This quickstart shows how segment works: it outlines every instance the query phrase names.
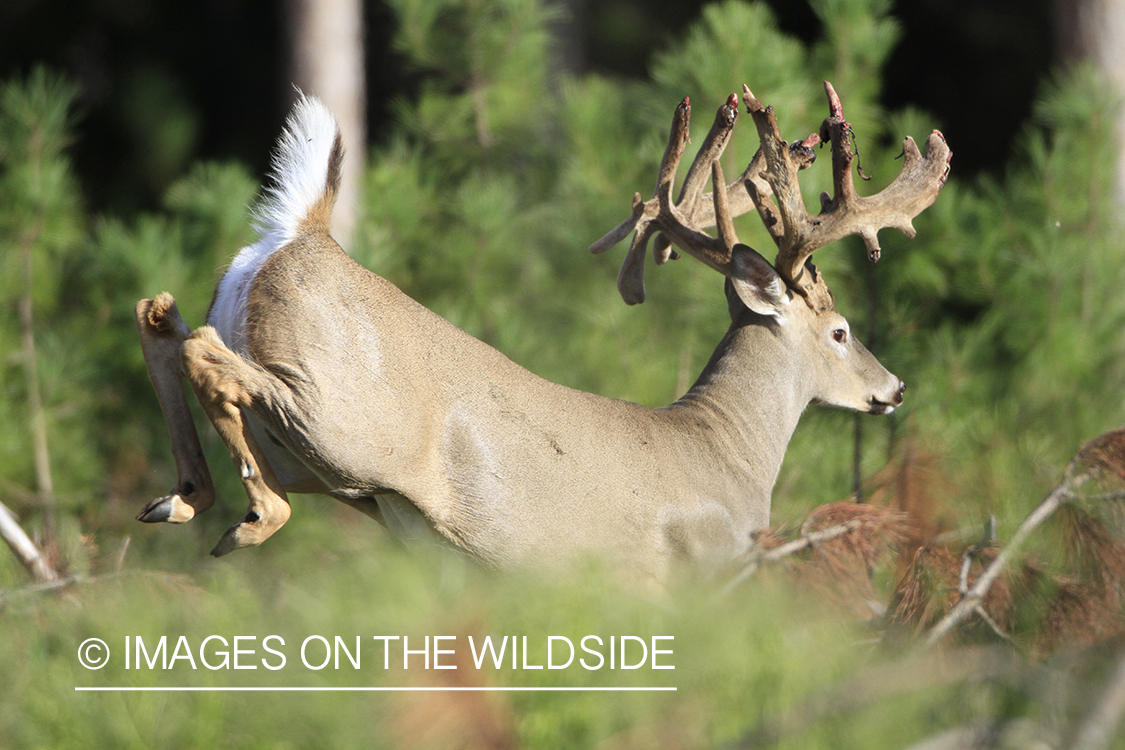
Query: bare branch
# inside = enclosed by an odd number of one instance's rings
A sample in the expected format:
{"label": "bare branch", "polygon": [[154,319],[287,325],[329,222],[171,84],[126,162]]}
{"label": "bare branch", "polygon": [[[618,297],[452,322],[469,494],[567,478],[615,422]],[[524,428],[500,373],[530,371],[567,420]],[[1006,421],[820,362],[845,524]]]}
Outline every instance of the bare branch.
{"label": "bare branch", "polygon": [[131,536],[126,536],[122,542],[116,557],[114,568],[114,573],[120,573],[123,568],[126,555],[130,546],[131,540]]}
{"label": "bare branch", "polygon": [[723,588],[721,596],[727,595],[743,582],[755,574],[762,564],[774,563],[812,546],[841,537],[861,527],[865,519],[857,518],[820,530],[803,533],[795,539],[778,547],[763,551],[758,548],[752,549],[743,567]]}
{"label": "bare branch", "polygon": [[0,608],[17,598],[69,589],[76,586],[96,584],[129,578],[138,579],[147,579],[184,590],[199,590],[189,576],[158,571],[134,570],[124,570],[101,575],[72,574],[54,579],[11,589],[0,589]]}
{"label": "bare branch", "polygon": [[1068,468],[1062,481],[1047,497],[1019,526],[1008,543],[957,603],[931,630],[926,639],[925,646],[932,646],[975,611],[1020,546],[1034,530],[1074,496],[1074,491],[1092,477],[1092,471],[1074,473]]}
{"label": "bare branch", "polygon": [[0,502],[0,534],[21,563],[37,582],[49,582],[58,579],[58,575],[44,555],[23,530],[15,516],[4,504]]}
{"label": "bare branch", "polygon": [[[1076,497],[1077,490],[1091,480],[1104,475],[1114,475],[1125,481],[1125,429],[1118,429],[1103,434],[1088,442],[1069,463],[1060,482],[1017,528],[1011,539],[968,590],[962,590],[962,598],[931,630],[926,639],[926,646],[933,645],[974,612],[979,612],[981,602],[1020,546],[1030,534],[1057,511]],[[1090,500],[1119,500],[1122,493],[1113,491],[1087,496]]]}

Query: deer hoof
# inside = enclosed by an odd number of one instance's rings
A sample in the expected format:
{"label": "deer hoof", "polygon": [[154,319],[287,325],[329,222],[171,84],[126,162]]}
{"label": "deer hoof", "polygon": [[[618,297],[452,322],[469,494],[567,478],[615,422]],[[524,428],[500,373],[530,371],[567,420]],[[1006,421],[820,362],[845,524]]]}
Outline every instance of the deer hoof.
{"label": "deer hoof", "polygon": [[285,523],[288,514],[282,519],[270,523],[254,511],[250,511],[241,520],[226,531],[210,554],[216,557],[220,557],[242,548],[260,545]]}
{"label": "deer hoof", "polygon": [[243,524],[242,520],[226,531],[217,544],[212,550],[210,554],[215,557],[221,557],[241,548],[254,545],[246,543],[239,537],[244,536],[238,532],[242,531]]}
{"label": "deer hoof", "polygon": [[192,520],[196,514],[196,510],[184,500],[179,493],[173,492],[172,494],[153,500],[140,511],[136,517],[138,521],[149,523],[159,523],[164,522],[179,524]]}

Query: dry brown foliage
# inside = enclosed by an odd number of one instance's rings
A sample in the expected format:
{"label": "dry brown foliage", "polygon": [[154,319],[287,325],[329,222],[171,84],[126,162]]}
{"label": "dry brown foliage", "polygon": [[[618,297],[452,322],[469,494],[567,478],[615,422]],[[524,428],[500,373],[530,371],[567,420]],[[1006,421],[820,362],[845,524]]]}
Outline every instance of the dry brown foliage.
{"label": "dry brown foliage", "polygon": [[[1125,633],[1123,585],[1125,581],[1125,538],[1122,533],[1121,502],[1125,497],[1125,430],[1115,430],[1090,441],[1067,466],[1062,480],[1015,531],[1002,555],[992,540],[982,540],[978,545],[938,547],[935,539],[918,548],[897,578],[891,621],[911,625],[915,631],[932,627],[936,618],[945,618],[930,636],[956,622],[963,634],[983,625],[1006,639],[1010,629],[1018,629],[1018,643],[1034,652],[1046,654],[1064,647],[1090,646]],[[1034,530],[1042,540],[1043,523],[1059,532],[1057,536],[1061,561],[1048,566],[1020,547],[1019,542]],[[996,566],[998,556],[1006,559],[1006,571]]]}
{"label": "dry brown foliage", "polygon": [[[910,561],[901,566],[897,574],[892,601],[888,611],[888,622],[906,628],[916,634],[929,629],[950,610],[996,556],[997,548],[992,545],[951,546],[935,544],[917,546]],[[991,623],[982,623],[989,628],[998,628],[1001,633],[1006,633],[1011,622],[1017,589],[1010,576],[1001,576],[989,590],[981,605]]]}
{"label": "dry brown foliage", "polygon": [[1110,605],[1100,591],[1088,581],[1066,579],[1060,580],[1056,579],[1057,591],[1049,601],[1043,620],[1041,631],[1033,646],[1035,651],[1048,655],[1061,649],[1080,649],[1104,643],[1125,633],[1121,618],[1121,609]]}
{"label": "dry brown foliage", "polygon": [[[762,533],[749,557],[751,565],[781,561],[786,575],[849,612],[870,617],[869,601],[889,600],[886,621],[893,631],[919,634],[933,628],[974,588],[983,591],[959,629],[965,637],[1013,640],[1034,653],[1049,654],[1061,648],[1090,646],[1125,634],[1125,429],[1109,432],[1087,443],[1066,469],[1063,482],[1055,491],[1065,498],[1052,515],[1041,516],[1058,534],[1057,560],[1048,565],[1017,546],[1000,576],[985,576],[1002,551],[986,527],[954,531],[944,498],[955,496],[939,451],[908,438],[892,462],[871,481],[871,503],[837,502],[815,509],[793,541],[775,529]],[[898,554],[891,596],[880,596],[872,576],[875,565],[890,552]],[[843,533],[826,541],[813,541],[797,549],[796,542],[817,539],[818,533],[835,528]]]}
{"label": "dry brown foliage", "polygon": [[1125,634],[1125,618],[1123,590],[1125,583],[1125,541],[1101,520],[1080,507],[1069,505],[1060,509],[1056,521],[1062,524],[1067,566],[1065,574],[1048,572],[1025,561],[1024,580],[1028,591],[1040,586],[1052,592],[1046,604],[1039,636],[1034,648],[1045,653],[1050,653],[1062,648],[1080,648],[1102,643]]}
{"label": "dry brown foliage", "polygon": [[[886,506],[848,501],[840,501],[820,506],[809,515],[795,539],[787,539],[779,530],[771,529],[758,535],[754,548],[742,565],[758,565],[764,562],[783,562],[783,570],[795,583],[814,592],[819,598],[865,619],[872,616],[872,604],[881,600],[872,580],[873,571],[880,558],[888,558],[906,537],[906,515]],[[823,533],[840,532],[826,539]]]}
{"label": "dry brown foliage", "polygon": [[835,603],[854,611],[861,616],[871,617],[872,611],[869,604],[882,598],[875,590],[872,575],[879,558],[889,558],[892,551],[907,538],[907,516],[898,510],[880,505],[842,501],[821,506],[812,512],[802,528],[802,535],[851,522],[858,522],[857,528],[837,538],[814,546],[801,568],[797,569],[799,579]]}
{"label": "dry brown foliage", "polygon": [[956,527],[956,514],[946,505],[946,499],[958,496],[961,490],[950,480],[951,474],[946,468],[942,449],[931,445],[923,445],[918,437],[908,436],[903,440],[888,464],[869,481],[867,490],[873,504],[883,505],[900,510],[907,518],[907,538],[902,546],[903,557],[909,559],[917,547],[927,543],[945,531]]}
{"label": "dry brown foliage", "polygon": [[1125,428],[1121,428],[1103,434],[1087,443],[1080,451],[1072,463],[1089,467],[1104,473],[1115,475],[1121,482],[1125,483]]}
{"label": "dry brown foliage", "polygon": [[959,557],[945,548],[924,546],[916,547],[910,562],[900,570],[895,582],[895,595],[888,613],[890,622],[906,626],[916,633],[929,628],[954,605],[957,599],[957,583],[959,578],[960,562]]}
{"label": "dry brown foliage", "polygon": [[1125,540],[1102,520],[1084,509],[1070,504],[1060,509],[1059,514],[1064,531],[1063,537],[1068,563],[1099,589],[1103,589],[1106,597],[1116,597],[1111,604],[1119,608],[1122,602],[1120,587],[1125,578]]}

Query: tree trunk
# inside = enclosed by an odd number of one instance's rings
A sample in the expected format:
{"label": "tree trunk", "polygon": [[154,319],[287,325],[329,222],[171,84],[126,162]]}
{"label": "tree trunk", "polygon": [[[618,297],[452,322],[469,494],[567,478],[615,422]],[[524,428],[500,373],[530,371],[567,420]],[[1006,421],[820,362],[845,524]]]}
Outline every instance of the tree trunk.
{"label": "tree trunk", "polygon": [[286,7],[290,38],[291,79],[302,90],[321,99],[335,115],[339,123],[347,154],[342,171],[341,190],[333,217],[332,235],[346,249],[358,218],[362,191],[362,176],[366,159],[366,92],[363,13],[362,0],[289,0]]}
{"label": "tree trunk", "polygon": [[[33,288],[35,248],[41,237],[46,219],[46,204],[41,203],[37,208],[33,226],[26,228],[20,238],[20,245],[23,287],[19,302],[19,316],[21,327],[21,350],[27,390],[28,409],[36,479],[36,495],[44,515],[44,533],[47,540],[55,541],[56,535],[56,501],[51,467],[47,425],[47,417],[42,398],[38,370],[38,358],[35,341]],[[41,152],[36,152],[32,159],[33,170],[38,174],[42,169]]]}
{"label": "tree trunk", "polygon": [[549,51],[552,61],[549,71],[551,77],[550,84],[556,89],[563,75],[578,75],[586,71],[586,57],[582,31],[586,18],[586,0],[546,0],[545,5],[554,12],[555,17],[549,28],[551,39]]}
{"label": "tree trunk", "polygon": [[1116,201],[1125,207],[1125,0],[1054,0],[1055,29],[1058,56],[1061,61],[1088,60],[1096,66],[1114,88],[1121,107],[1117,118],[1118,150],[1115,185]]}

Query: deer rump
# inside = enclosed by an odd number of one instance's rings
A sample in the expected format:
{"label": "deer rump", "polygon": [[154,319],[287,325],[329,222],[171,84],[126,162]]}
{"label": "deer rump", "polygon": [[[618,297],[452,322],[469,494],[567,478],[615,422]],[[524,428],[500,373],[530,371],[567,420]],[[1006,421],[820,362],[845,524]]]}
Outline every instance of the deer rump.
{"label": "deer rump", "polygon": [[[745,550],[753,532],[768,525],[771,493],[788,441],[805,406],[813,401],[882,414],[901,404],[903,385],[851,336],[845,320],[829,306],[818,310],[801,287],[735,238],[725,189],[692,201],[711,200],[710,221],[719,225],[718,241],[699,231],[701,221],[683,225],[659,193],[669,189],[679,155],[666,153],[657,197],[632,212],[637,237],[625,267],[655,229],[727,276],[732,325],[694,387],[671,406],[654,409],[570,389],[541,379],[431,312],[347,256],[328,233],[344,153],[334,118],[317,99],[301,96],[289,118],[273,166],[273,182],[257,215],[261,240],[240,252],[218,285],[206,325],[190,333],[168,293],[138,303],[136,317],[145,359],[168,424],[179,480],[172,492],[148,504],[137,517],[142,521],[184,523],[214,504],[214,489],[182,389],[182,372],[231,454],[250,501],[248,513],[224,534],[213,555],[262,543],[291,517],[287,491],[328,494],[380,520],[398,537],[447,544],[494,568],[528,565],[558,569],[584,554],[603,556],[637,574],[663,581],[676,559],[721,563]],[[722,186],[713,128],[685,182],[685,189],[706,168]],[[669,146],[686,132],[686,100],[677,111]],[[930,144],[925,158],[949,160]],[[721,108],[716,120],[733,123],[735,116]]]}

